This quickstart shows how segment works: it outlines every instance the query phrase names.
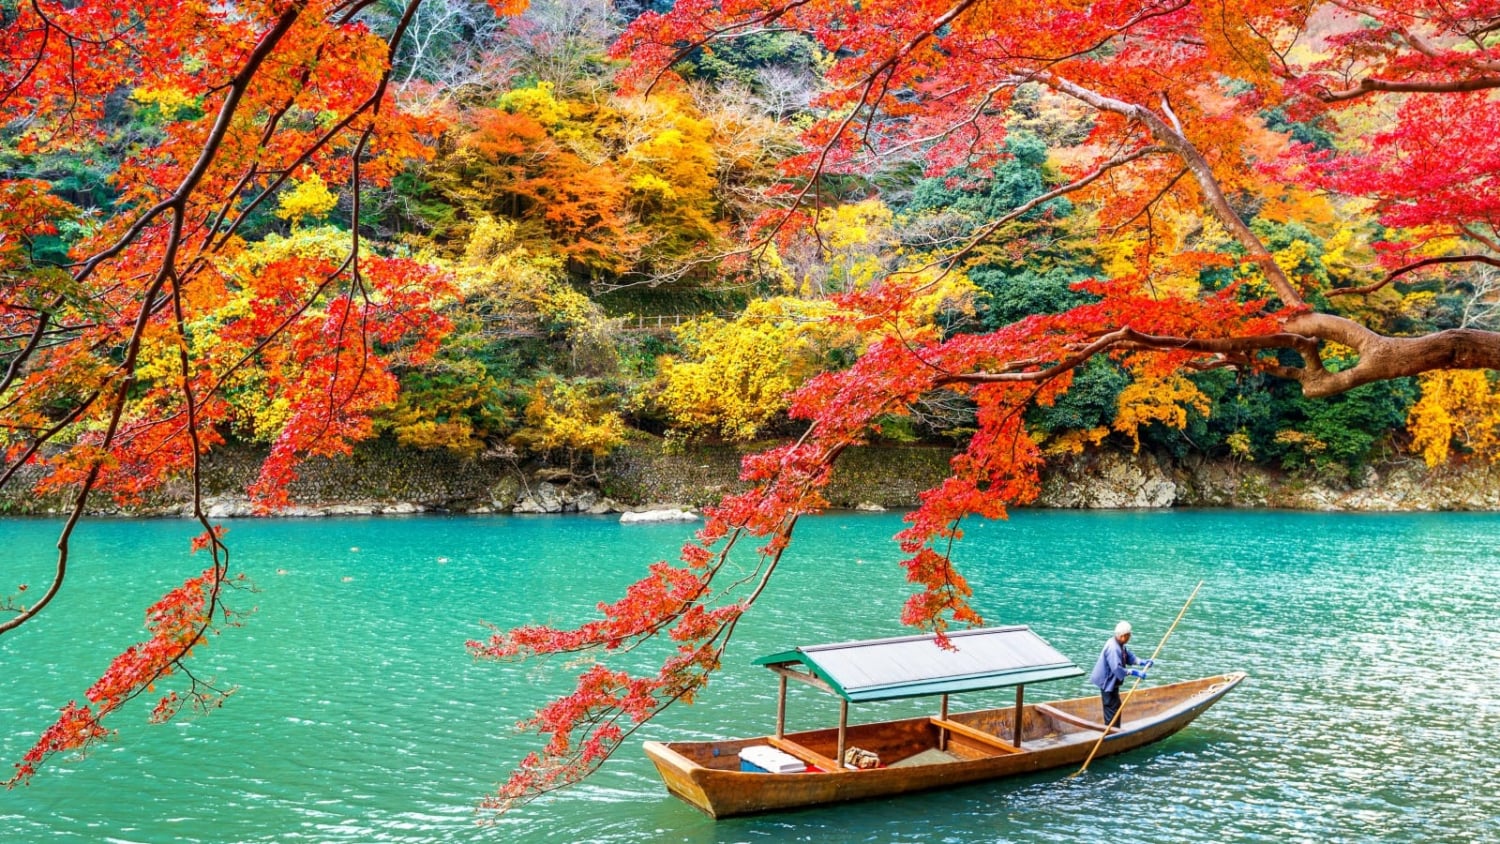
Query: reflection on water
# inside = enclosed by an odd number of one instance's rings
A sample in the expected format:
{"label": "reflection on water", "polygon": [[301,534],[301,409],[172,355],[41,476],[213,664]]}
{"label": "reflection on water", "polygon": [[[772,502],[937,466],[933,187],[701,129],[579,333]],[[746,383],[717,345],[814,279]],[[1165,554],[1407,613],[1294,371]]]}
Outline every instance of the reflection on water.
{"label": "reflection on water", "polygon": [[[678,525],[627,525],[601,518],[439,517],[232,523],[233,560],[261,589],[233,600],[259,612],[196,659],[197,668],[240,690],[212,717],[147,728],[144,707],[115,716],[122,737],[87,760],[62,759],[27,788],[0,795],[0,825],[8,842],[866,841],[881,842],[1267,841],[1500,841],[1500,799],[1490,784],[1500,717],[1493,666],[1500,649],[1500,517],[1468,514],[1371,515],[1187,512],[1110,514],[1023,512],[1007,523],[972,525],[958,553],[988,622],[1030,624],[1087,669],[1117,619],[1128,616],[1149,651],[1201,577],[1204,589],[1168,645],[1154,677],[1173,680],[1243,668],[1251,679],[1182,733],[1143,751],[1097,761],[1080,780],[1052,773],[905,798],[715,823],[664,792],[644,758],[632,747],[586,784],[481,827],[473,806],[533,744],[510,726],[570,684],[566,664],[474,664],[462,647],[491,623],[585,621],[597,599],[614,597],[649,561],[670,556],[692,529]],[[855,514],[805,521],[773,589],[737,632],[725,672],[694,707],[677,707],[641,731],[643,739],[761,734],[775,722],[775,682],[749,659],[791,645],[893,634],[906,591],[895,563],[899,516]],[[81,534],[68,588],[39,621],[0,641],[0,753],[17,760],[60,703],[77,697],[113,654],[140,636],[141,609],[204,562],[183,554],[192,526],[171,521],[88,523]],[[6,582],[45,582],[54,524],[0,520]],[[799,689],[790,697],[790,729],[833,723],[834,699]],[[883,719],[928,711],[928,702],[856,705],[854,718]],[[1081,680],[1028,689],[1028,701],[1090,693]],[[1010,691],[956,698],[955,708],[1004,704]]]}

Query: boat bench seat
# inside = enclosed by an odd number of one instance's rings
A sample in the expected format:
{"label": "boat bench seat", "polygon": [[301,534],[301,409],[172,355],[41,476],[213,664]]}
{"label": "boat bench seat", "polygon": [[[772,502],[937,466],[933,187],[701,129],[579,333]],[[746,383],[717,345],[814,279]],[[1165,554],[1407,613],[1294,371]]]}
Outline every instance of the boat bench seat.
{"label": "boat bench seat", "polygon": [[772,736],[766,738],[766,743],[807,763],[828,772],[837,772],[845,769],[840,764],[831,758],[823,755],[792,740]]}
{"label": "boat bench seat", "polygon": [[1032,706],[1035,711],[1050,717],[1055,720],[1093,731],[1103,732],[1107,729],[1105,724],[1087,719],[1055,708],[1045,704],[1039,703]]}
{"label": "boat bench seat", "polygon": [[951,733],[989,746],[1007,753],[1021,753],[1021,749],[991,734],[970,726],[936,717],[931,717],[930,722],[935,726]]}

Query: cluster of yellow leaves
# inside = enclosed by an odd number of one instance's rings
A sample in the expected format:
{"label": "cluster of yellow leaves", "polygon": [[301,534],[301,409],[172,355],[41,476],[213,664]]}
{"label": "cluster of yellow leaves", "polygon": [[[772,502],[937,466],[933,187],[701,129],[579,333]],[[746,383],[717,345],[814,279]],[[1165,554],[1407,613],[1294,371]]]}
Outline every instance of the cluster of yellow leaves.
{"label": "cluster of yellow leaves", "polygon": [[520,243],[515,221],[482,215],[475,224],[465,245],[465,251],[455,270],[458,289],[466,298],[497,293],[509,299],[522,300],[536,290],[545,286],[562,271],[561,262],[554,256],[536,254]]}
{"label": "cluster of yellow leaves", "polygon": [[539,454],[560,453],[566,456],[570,466],[581,456],[602,457],[624,441],[625,423],[615,410],[616,402],[610,397],[600,395],[593,386],[586,384],[572,384],[554,379],[544,379],[536,384],[532,397],[524,412],[524,426],[509,438],[512,445]]}
{"label": "cluster of yellow leaves", "polygon": [[1077,455],[1082,453],[1088,448],[1097,448],[1111,431],[1106,427],[1098,427],[1090,429],[1066,431],[1054,437],[1045,444],[1044,452],[1049,455]]}
{"label": "cluster of yellow leaves", "polygon": [[599,306],[567,282],[562,261],[555,255],[534,252],[521,242],[516,221],[483,216],[475,224],[455,272],[459,289],[466,299],[482,309],[537,321],[545,326],[561,328],[571,339],[597,340],[609,323]]}
{"label": "cluster of yellow leaves", "polygon": [[972,299],[978,291],[963,271],[943,268],[925,254],[907,251],[901,243],[895,218],[888,206],[877,198],[822,209],[816,214],[816,235],[767,255],[760,268],[789,294],[806,299],[818,299],[844,293],[868,291],[880,286],[898,285],[907,291],[901,313],[892,315],[891,330],[908,331],[917,326],[929,324],[943,311],[972,314]]}
{"label": "cluster of yellow leaves", "polygon": [[[836,366],[836,359],[852,360],[871,343],[895,333],[909,340],[934,335],[938,316],[952,312],[971,313],[976,288],[962,271],[942,269],[924,256],[903,251],[890,208],[876,199],[821,209],[816,217],[816,237],[799,238],[778,249],[767,249],[757,269],[789,294],[754,301],[734,319],[707,317],[687,324],[677,332],[684,353],[659,360],[659,374],[647,399],[680,431],[741,441],[753,439],[787,406],[787,394],[818,373]],[[859,315],[835,305],[835,295],[878,290],[902,290],[889,300],[901,303],[884,314],[882,321],[859,330],[853,326]]]}
{"label": "cluster of yellow leaves", "polygon": [[[1363,276],[1372,261],[1368,248],[1351,228],[1338,226],[1321,228],[1316,231],[1317,244],[1300,238],[1273,252],[1273,259],[1285,274],[1307,294],[1320,290],[1363,284],[1369,280]],[[1258,275],[1260,271],[1257,266],[1254,271]]]}
{"label": "cluster of yellow leaves", "polygon": [[416,418],[408,424],[399,410],[393,414],[392,430],[401,446],[425,450],[445,450],[470,458],[477,456],[482,448],[482,442],[473,436],[473,426],[461,420],[440,421],[432,418]]}
{"label": "cluster of yellow leaves", "polygon": [[676,429],[694,433],[713,433],[731,440],[752,440],[766,423],[787,407],[786,394],[818,370],[829,348],[856,340],[847,330],[828,322],[835,309],[830,303],[782,297],[752,302],[745,312],[730,321],[711,316],[685,324],[677,333],[686,353],[683,359],[661,358],[653,399]]}
{"label": "cluster of yellow leaves", "polygon": [[1183,375],[1169,375],[1164,377],[1138,379],[1121,391],[1118,400],[1118,412],[1113,424],[1114,429],[1133,438],[1135,452],[1140,450],[1139,430],[1142,425],[1155,422],[1180,430],[1187,426],[1189,409],[1207,417],[1211,408],[1211,400]]}
{"label": "cluster of yellow leaves", "polygon": [[1296,280],[1306,277],[1308,267],[1315,259],[1312,246],[1306,240],[1293,240],[1289,245],[1274,252],[1272,257],[1279,268],[1291,279]]}
{"label": "cluster of yellow leaves", "polygon": [[1400,313],[1415,319],[1425,319],[1438,305],[1438,297],[1436,291],[1419,289],[1410,292],[1401,297],[1398,307]]}
{"label": "cluster of yellow leaves", "polygon": [[1286,429],[1277,432],[1274,438],[1275,443],[1292,447],[1306,455],[1315,455],[1327,449],[1327,444],[1322,440],[1311,434],[1293,429]]}
{"label": "cluster of yellow leaves", "polygon": [[308,218],[318,219],[324,216],[337,205],[337,197],[328,188],[326,182],[315,172],[309,171],[303,178],[293,180],[291,189],[280,193],[276,217],[295,223],[299,223]]}
{"label": "cluster of yellow leaves", "polygon": [[1323,244],[1322,264],[1330,278],[1342,285],[1352,285],[1359,277],[1362,263],[1361,256],[1350,254],[1362,246],[1357,239],[1354,229],[1340,226]]}
{"label": "cluster of yellow leaves", "polygon": [[1421,396],[1408,415],[1408,430],[1413,439],[1412,449],[1421,455],[1428,466],[1433,467],[1448,461],[1455,445],[1492,462],[1500,458],[1500,393],[1496,392],[1492,375],[1484,371],[1443,371],[1428,372],[1420,376]]}
{"label": "cluster of yellow leaves", "polygon": [[532,118],[546,128],[555,129],[570,117],[570,110],[566,103],[558,100],[555,95],[553,82],[541,81],[534,86],[510,90],[501,95],[497,104],[501,109],[514,114],[523,114]]}
{"label": "cluster of yellow leaves", "polygon": [[[403,445],[420,449],[443,450],[473,458],[483,450],[486,438],[509,419],[496,400],[502,388],[478,360],[461,359],[443,361],[441,368],[425,380],[442,382],[421,390],[404,389],[393,407],[386,412],[382,421]],[[476,426],[476,418],[488,425],[484,427]]]}
{"label": "cluster of yellow leaves", "polygon": [[1242,428],[1226,436],[1225,442],[1233,456],[1240,460],[1248,460],[1254,457],[1251,439],[1248,433]]}
{"label": "cluster of yellow leaves", "polygon": [[176,87],[163,86],[161,87],[138,87],[131,91],[131,99],[143,105],[154,105],[163,119],[170,121],[183,113],[198,107],[199,99]]}
{"label": "cluster of yellow leaves", "polygon": [[251,278],[271,264],[291,258],[302,257],[341,261],[349,252],[349,233],[332,226],[303,228],[285,237],[272,233],[261,240],[243,244],[241,249],[228,251],[218,265],[218,270],[230,279],[232,289],[242,292],[252,290]]}
{"label": "cluster of yellow leaves", "polygon": [[822,210],[818,215],[818,227],[826,253],[826,261],[818,269],[823,277],[816,279],[814,271],[804,274],[799,292],[804,296],[865,289],[887,273],[886,256],[897,256],[901,254],[895,243],[892,211],[880,200],[866,200]]}
{"label": "cluster of yellow leaves", "polygon": [[631,194],[630,210],[657,229],[675,250],[685,251],[712,242],[720,233],[715,221],[718,159],[714,146],[714,125],[702,116],[686,96],[670,93],[649,98],[615,98],[613,105],[621,120],[621,139],[624,145],[620,162]]}

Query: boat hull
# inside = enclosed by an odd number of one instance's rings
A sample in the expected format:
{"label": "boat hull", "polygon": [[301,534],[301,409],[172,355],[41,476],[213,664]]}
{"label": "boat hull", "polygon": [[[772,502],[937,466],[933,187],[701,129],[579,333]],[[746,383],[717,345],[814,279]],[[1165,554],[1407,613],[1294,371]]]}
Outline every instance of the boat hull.
{"label": "boat hull", "polygon": [[[738,751],[749,745],[778,742],[770,737],[714,742],[645,742],[644,750],[653,761],[668,790],[713,817],[722,818],[930,790],[1081,764],[1102,735],[1097,696],[1024,707],[1022,742],[1018,751],[1005,745],[1013,740],[1014,706],[951,716],[958,726],[944,729],[942,720],[917,718],[849,727],[848,745],[879,749],[881,758],[929,758],[933,752],[952,759],[932,764],[901,764],[864,770],[819,771],[803,773],[760,773],[739,771]],[[1127,705],[1122,723],[1100,744],[1096,757],[1125,752],[1162,739],[1183,728],[1245,678],[1242,672],[1138,690]],[[810,757],[835,755],[836,730],[820,730],[785,735],[782,745],[790,742],[794,750],[811,749]]]}

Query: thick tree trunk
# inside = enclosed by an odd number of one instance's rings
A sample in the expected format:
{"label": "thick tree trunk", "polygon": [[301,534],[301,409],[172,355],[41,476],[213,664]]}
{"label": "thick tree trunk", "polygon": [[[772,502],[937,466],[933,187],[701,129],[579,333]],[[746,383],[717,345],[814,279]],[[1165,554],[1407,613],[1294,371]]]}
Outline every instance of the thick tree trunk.
{"label": "thick tree trunk", "polygon": [[1500,369],[1500,334],[1470,329],[1453,329],[1416,337],[1386,337],[1344,318],[1325,314],[1309,313],[1297,316],[1285,323],[1289,332],[1341,343],[1355,349],[1359,356],[1355,366],[1339,371],[1312,367],[1281,373],[1300,382],[1305,396],[1324,397],[1341,393],[1363,384],[1443,369]]}

